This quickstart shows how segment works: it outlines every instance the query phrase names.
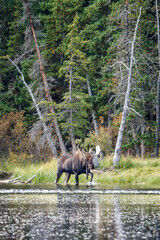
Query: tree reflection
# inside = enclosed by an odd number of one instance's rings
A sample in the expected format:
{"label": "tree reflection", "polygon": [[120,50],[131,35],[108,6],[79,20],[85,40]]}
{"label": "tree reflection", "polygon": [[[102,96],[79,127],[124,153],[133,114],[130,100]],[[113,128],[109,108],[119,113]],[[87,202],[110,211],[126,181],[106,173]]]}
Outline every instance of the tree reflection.
{"label": "tree reflection", "polygon": [[82,240],[89,239],[97,240],[116,239],[134,239],[139,240],[144,238],[160,240],[160,195],[126,195],[104,194],[93,194],[90,187],[82,187],[78,189],[72,186],[59,186],[58,193],[54,194],[0,194],[0,239],[4,240],[13,239],[45,239],[50,240],[55,239],[59,240],[74,239]]}
{"label": "tree reflection", "polygon": [[96,196],[91,195],[93,194],[88,195],[78,194],[80,195],[74,194],[65,195],[63,194],[58,194],[57,202],[58,218],[58,222],[56,231],[58,231],[60,235],[64,234],[68,240],[68,238],[73,239],[97,239],[98,232],[99,228],[96,224],[99,224],[99,219],[97,222],[97,214],[99,210],[95,210],[99,207],[98,202],[98,195]]}

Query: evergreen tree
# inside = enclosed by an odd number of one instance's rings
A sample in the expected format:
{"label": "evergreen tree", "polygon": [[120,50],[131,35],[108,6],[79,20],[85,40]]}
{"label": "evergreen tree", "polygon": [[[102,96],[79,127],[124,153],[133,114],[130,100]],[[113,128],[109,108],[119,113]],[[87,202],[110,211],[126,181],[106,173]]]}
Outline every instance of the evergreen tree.
{"label": "evergreen tree", "polygon": [[0,108],[1,116],[6,113],[13,111],[25,109],[29,107],[30,103],[28,102],[28,98],[27,93],[23,87],[18,81],[18,79],[14,78],[14,69],[8,63],[6,59],[6,55],[10,55],[10,56],[15,58],[21,54],[22,46],[24,39],[23,33],[24,29],[24,25],[20,21],[22,14],[22,4],[20,0],[12,1],[1,1],[0,2],[1,7],[0,12],[0,29],[1,27],[0,36],[0,87],[1,94],[0,97]]}
{"label": "evergreen tree", "polygon": [[[78,30],[78,26],[79,18],[77,13],[72,23],[69,27],[69,32],[66,36],[66,41],[64,47],[65,48],[64,55],[66,59],[63,64],[63,66],[60,70],[60,75],[65,73],[65,77],[66,85],[69,90],[65,92],[63,97],[63,101],[60,105],[63,109],[63,114],[62,116],[65,121],[63,124],[63,129],[69,128],[69,134],[72,145],[72,149],[74,152],[76,148],[75,143],[75,137],[83,137],[88,127],[87,125],[88,121],[88,116],[87,112],[90,106],[87,100],[88,95],[86,91],[86,72],[87,62],[86,57],[83,51],[83,48],[86,42],[81,38]],[[85,129],[85,131],[82,130]]]}
{"label": "evergreen tree", "polygon": [[58,73],[63,64],[65,60],[64,54],[65,48],[66,35],[68,34],[69,30],[68,25],[73,22],[74,17],[76,12],[80,11],[82,7],[84,0],[79,0],[81,1],[75,0],[70,1],[68,0],[49,0],[41,2],[42,11],[40,15],[41,22],[44,24],[44,33],[45,37],[44,37],[43,41],[45,45],[45,49],[43,51],[43,55],[47,63],[47,75],[55,79],[52,85],[52,97],[58,104],[61,100],[61,98],[65,90],[64,77],[60,77]]}
{"label": "evergreen tree", "polygon": [[[155,142],[159,137],[155,139],[156,123],[157,87],[157,72],[159,68],[157,45],[156,1],[140,0],[118,0],[114,1],[102,0],[93,0],[89,1],[83,0],[44,0],[42,1],[30,1],[30,7],[35,33],[48,83],[51,97],[59,115],[60,129],[66,142],[71,139],[71,131],[74,139],[80,138],[82,142],[92,129],[92,121],[91,116],[94,112],[94,119],[98,119],[100,128],[109,126],[112,132],[112,146],[114,147],[120,121],[127,84],[127,78],[131,46],[130,42],[133,38],[133,31],[139,13],[139,9],[142,5],[142,14],[136,39],[132,83],[132,88],[130,93],[128,114],[127,116],[122,147],[123,153],[137,154],[142,157],[155,150]],[[0,1],[0,96],[0,116],[2,117],[11,112],[25,110],[24,118],[28,128],[36,124],[38,119],[33,113],[32,104],[29,96],[13,67],[7,62],[6,55],[10,56],[22,70],[27,83],[35,94],[36,100],[40,103],[39,106],[49,125],[51,116],[48,112],[48,104],[43,100],[45,96],[41,82],[41,77],[32,34],[30,29],[28,16],[24,13],[23,1],[19,0]],[[88,99],[87,81],[92,93]]]}

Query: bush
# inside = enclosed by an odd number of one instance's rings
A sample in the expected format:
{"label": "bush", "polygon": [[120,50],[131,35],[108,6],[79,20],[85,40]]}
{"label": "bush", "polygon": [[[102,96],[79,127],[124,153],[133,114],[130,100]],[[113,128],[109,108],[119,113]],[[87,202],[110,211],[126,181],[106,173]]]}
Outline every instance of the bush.
{"label": "bush", "polygon": [[9,156],[7,160],[8,161],[12,164],[14,165],[18,163],[18,164],[22,164],[24,165],[30,163],[34,162],[33,161],[34,156],[32,155],[28,155],[26,152],[22,153],[18,153],[18,154],[11,151],[11,150],[10,148],[9,155]]}
{"label": "bush", "polygon": [[90,132],[87,138],[85,138],[84,143],[80,143],[80,146],[86,148],[84,149],[89,150],[91,148],[95,148],[96,145],[99,145],[101,149],[104,153],[106,155],[108,155],[112,153],[112,137],[111,130],[112,129],[101,126],[100,126],[98,130],[99,132],[99,136],[97,136],[95,132]]}
{"label": "bush", "polygon": [[8,157],[10,151],[16,154],[20,154],[23,152],[27,152],[28,150],[28,136],[27,136],[25,127],[24,122],[24,111],[20,111],[22,112],[12,112],[3,116],[0,120],[0,141],[1,147],[0,152],[1,150],[1,156],[3,156]]}

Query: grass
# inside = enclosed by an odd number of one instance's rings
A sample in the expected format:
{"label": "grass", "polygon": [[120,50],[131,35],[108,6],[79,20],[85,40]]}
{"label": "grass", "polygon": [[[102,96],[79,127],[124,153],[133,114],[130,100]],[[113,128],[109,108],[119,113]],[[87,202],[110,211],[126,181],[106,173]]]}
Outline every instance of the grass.
{"label": "grass", "polygon": [[[138,185],[146,187],[151,186],[156,187],[160,187],[160,160],[157,158],[147,158],[143,159],[139,158],[133,158],[129,157],[129,158],[122,157],[122,158],[119,164],[116,168],[116,170],[109,171],[108,168],[110,168],[112,164],[112,157],[105,157],[103,161],[100,162],[100,169],[104,169],[105,171],[99,174],[94,172],[94,176],[93,181],[101,184],[114,185]],[[16,164],[6,163],[0,166],[1,170],[9,171],[13,173],[13,178],[15,177],[22,176],[22,180],[26,180],[35,174],[37,178],[33,179],[33,183],[47,183],[54,182],[56,176],[57,168],[57,159],[53,159],[47,163],[31,164],[26,165],[20,164]],[[85,174],[81,174],[79,179],[80,183],[85,183],[88,181]],[[65,179],[65,174],[63,174],[58,183],[63,183]],[[69,183],[75,183],[74,174],[69,181]]]}
{"label": "grass", "polygon": [[[119,184],[117,185],[126,184],[136,185],[155,186],[159,186],[160,188],[160,160],[157,158],[148,158],[144,159],[140,158],[122,158],[118,166],[116,167],[117,171],[106,172],[102,175],[99,177],[98,181],[101,182],[109,184]],[[111,159],[105,159],[103,163],[102,162],[101,167],[109,167]]]}

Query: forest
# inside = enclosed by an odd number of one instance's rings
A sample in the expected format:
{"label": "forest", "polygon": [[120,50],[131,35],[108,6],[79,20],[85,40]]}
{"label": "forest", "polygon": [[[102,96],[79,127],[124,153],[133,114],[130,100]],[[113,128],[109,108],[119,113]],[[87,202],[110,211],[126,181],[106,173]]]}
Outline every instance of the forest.
{"label": "forest", "polygon": [[46,161],[52,156],[56,157],[67,152],[74,152],[77,147],[83,148],[87,151],[98,144],[105,155],[110,155],[117,151],[119,154],[135,156],[143,158],[147,156],[159,156],[160,104],[160,47],[159,14],[160,6],[157,0],[50,0],[0,0],[0,129],[0,159],[11,159],[17,161]]}

